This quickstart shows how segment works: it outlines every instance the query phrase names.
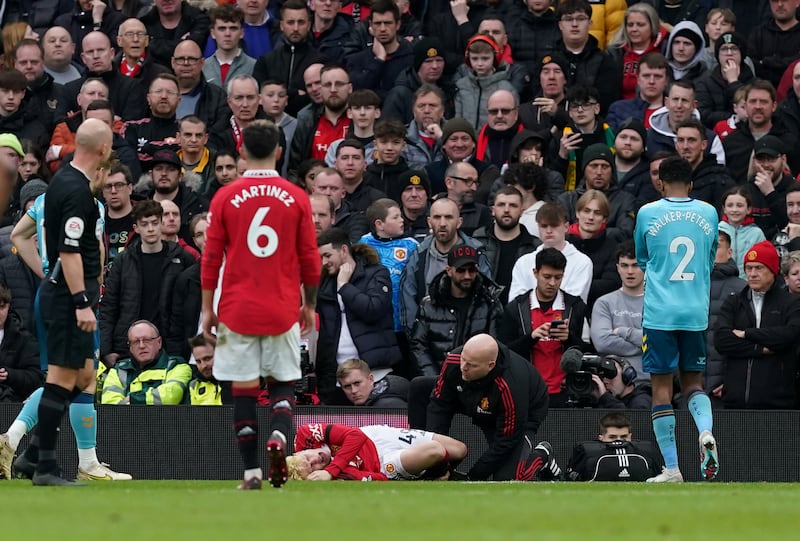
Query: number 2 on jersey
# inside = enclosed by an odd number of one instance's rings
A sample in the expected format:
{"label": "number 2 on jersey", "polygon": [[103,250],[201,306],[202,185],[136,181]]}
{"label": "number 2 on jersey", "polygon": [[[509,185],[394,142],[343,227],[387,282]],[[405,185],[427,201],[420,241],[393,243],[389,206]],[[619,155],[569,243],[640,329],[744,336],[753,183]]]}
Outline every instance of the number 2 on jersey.
{"label": "number 2 on jersey", "polygon": [[695,272],[684,272],[690,263],[696,251],[694,242],[691,238],[684,236],[680,236],[673,239],[669,247],[670,254],[678,254],[681,246],[685,247],[685,252],[669,279],[671,281],[693,281],[695,277]]}
{"label": "number 2 on jersey", "polygon": [[259,207],[255,214],[248,229],[247,238],[247,245],[252,254],[259,258],[266,258],[271,256],[277,251],[279,239],[276,231],[270,226],[263,223],[271,207]]}

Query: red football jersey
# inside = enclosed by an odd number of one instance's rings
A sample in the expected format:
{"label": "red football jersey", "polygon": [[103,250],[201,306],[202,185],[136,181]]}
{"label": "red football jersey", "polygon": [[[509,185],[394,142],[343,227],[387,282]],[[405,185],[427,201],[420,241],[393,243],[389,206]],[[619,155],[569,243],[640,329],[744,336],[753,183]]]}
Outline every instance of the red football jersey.
{"label": "red football jersey", "polygon": [[287,332],[298,319],[301,302],[301,284],[317,285],[320,279],[321,265],[308,195],[302,189],[279,176],[276,171],[251,171],[249,176],[242,177],[218,190],[211,202],[206,244],[201,263],[201,285],[204,290],[216,289],[223,257],[225,262],[218,311],[219,320],[236,333],[247,335],[275,335]]}
{"label": "red football jersey", "polygon": [[381,464],[375,444],[360,429],[338,424],[322,424],[318,423],[302,425],[297,429],[294,445],[295,452],[307,449],[319,448],[326,444],[331,448],[332,461],[325,469],[335,479],[358,479],[387,480],[386,476],[381,473]]}

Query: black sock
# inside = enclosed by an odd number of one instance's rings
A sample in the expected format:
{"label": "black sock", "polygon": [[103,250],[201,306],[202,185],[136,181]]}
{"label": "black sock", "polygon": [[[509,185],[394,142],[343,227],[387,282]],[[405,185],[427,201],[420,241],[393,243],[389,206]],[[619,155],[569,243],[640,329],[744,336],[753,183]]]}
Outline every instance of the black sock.
{"label": "black sock", "polygon": [[246,389],[234,389],[234,429],[236,440],[245,469],[254,469],[259,467],[258,452],[258,433],[256,407],[256,397],[260,389],[254,387],[254,390]]}
{"label": "black sock", "polygon": [[34,464],[38,462],[39,458],[39,428],[38,423],[34,428],[31,433],[31,437],[29,445],[23,453],[28,460]]}
{"label": "black sock", "polygon": [[289,382],[269,382],[268,385],[271,412],[270,417],[270,426],[271,430],[279,430],[289,440],[292,427],[293,411],[295,404],[294,384]]}
{"label": "black sock", "polygon": [[37,465],[37,471],[41,473],[54,473],[58,468],[55,456],[55,451],[58,435],[58,430],[70,396],[70,391],[56,384],[46,383],[39,405],[39,459]]}

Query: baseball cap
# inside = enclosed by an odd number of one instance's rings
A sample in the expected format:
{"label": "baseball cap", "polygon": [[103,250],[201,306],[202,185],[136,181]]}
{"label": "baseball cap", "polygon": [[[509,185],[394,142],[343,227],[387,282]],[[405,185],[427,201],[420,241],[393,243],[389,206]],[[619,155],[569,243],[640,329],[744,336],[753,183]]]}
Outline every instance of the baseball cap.
{"label": "baseball cap", "polygon": [[9,133],[0,134],[0,147],[6,147],[11,148],[16,151],[19,156],[22,157],[25,155],[20,142],[16,135]]}
{"label": "baseball cap", "polygon": [[168,164],[180,169],[182,164],[176,153],[174,151],[167,149],[162,149],[155,152],[149,164],[151,168],[158,164]]}
{"label": "baseball cap", "polygon": [[473,248],[467,245],[456,245],[448,253],[448,266],[456,268],[462,267],[469,264],[477,265],[478,261],[477,251]]}
{"label": "baseball cap", "polygon": [[765,135],[755,142],[754,147],[754,156],[763,155],[767,155],[773,157],[777,157],[785,153],[784,145],[780,139],[773,135]]}

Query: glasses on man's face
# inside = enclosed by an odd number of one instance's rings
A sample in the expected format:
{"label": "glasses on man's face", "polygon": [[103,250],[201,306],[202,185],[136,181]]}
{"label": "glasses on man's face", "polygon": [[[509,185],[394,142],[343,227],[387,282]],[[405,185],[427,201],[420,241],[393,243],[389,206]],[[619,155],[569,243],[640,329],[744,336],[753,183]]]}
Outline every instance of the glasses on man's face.
{"label": "glasses on man's face", "polygon": [[174,57],[173,60],[176,64],[183,65],[193,65],[199,62],[202,58],[196,57],[182,56],[184,57]]}
{"label": "glasses on man's face", "polygon": [[514,108],[494,108],[490,109],[487,109],[488,114],[492,116],[496,116],[501,115],[506,116],[510,114],[516,109]]}
{"label": "glasses on man's face", "polygon": [[116,183],[107,184],[103,187],[103,191],[111,193],[111,192],[123,190],[128,184],[124,182],[118,182]]}
{"label": "glasses on man's face", "polygon": [[149,35],[145,32],[132,32],[128,31],[121,35],[127,39],[143,39]]}
{"label": "glasses on man's face", "polygon": [[735,45],[724,45],[720,47],[719,52],[722,53],[732,53],[739,52],[739,47]]}
{"label": "glasses on man's face", "polygon": [[154,337],[144,338],[140,338],[128,341],[128,346],[130,347],[135,345],[141,347],[146,346],[150,344],[156,340],[160,338],[160,336],[156,336]]}
{"label": "glasses on man's face", "polygon": [[582,16],[566,16],[561,18],[561,21],[567,23],[565,24],[583,23],[587,22],[590,18],[584,15]]}
{"label": "glasses on man's face", "polygon": [[571,102],[569,105],[569,110],[585,110],[589,108],[593,107],[599,103],[595,101],[590,101],[588,102]]}
{"label": "glasses on man's face", "polygon": [[478,183],[479,183],[479,179],[475,178],[467,178],[451,175],[450,174],[450,178],[461,181],[462,182],[469,187],[477,187]]}

